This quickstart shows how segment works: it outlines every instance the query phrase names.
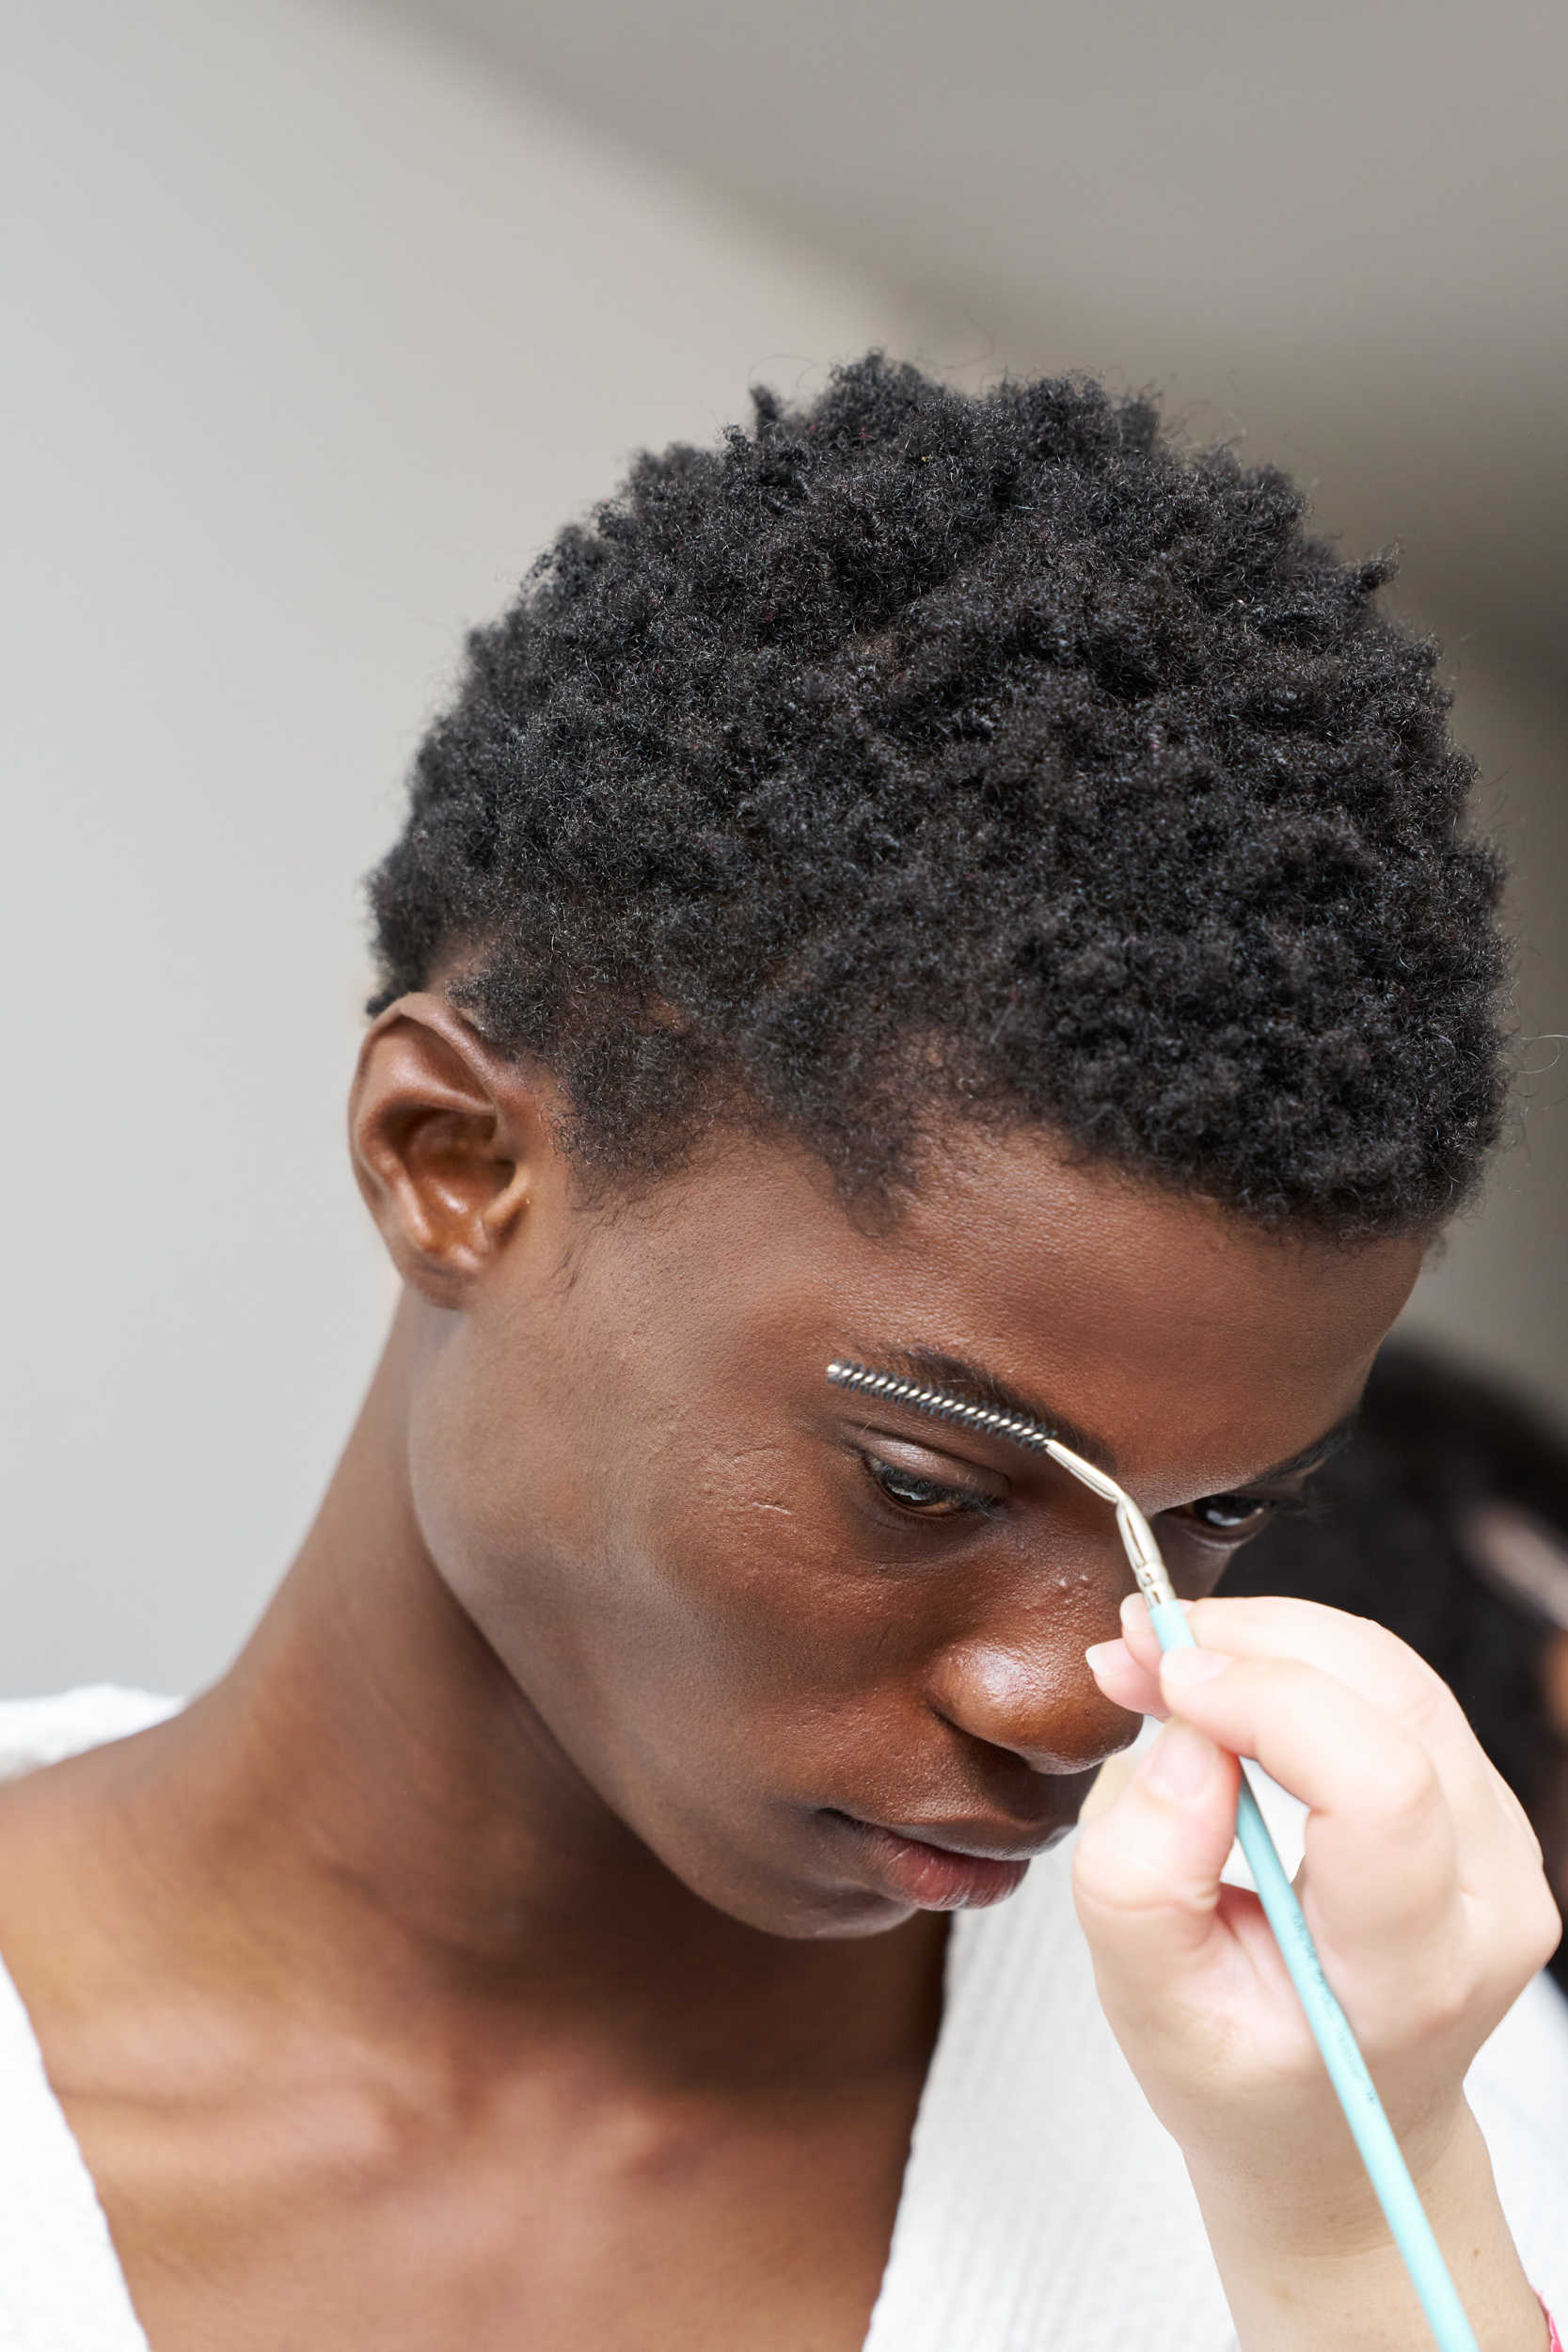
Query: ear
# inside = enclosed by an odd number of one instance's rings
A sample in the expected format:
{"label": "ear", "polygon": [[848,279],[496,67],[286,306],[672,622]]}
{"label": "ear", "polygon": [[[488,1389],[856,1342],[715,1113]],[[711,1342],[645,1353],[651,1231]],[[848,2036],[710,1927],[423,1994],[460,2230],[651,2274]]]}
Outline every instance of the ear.
{"label": "ear", "polygon": [[436,994],[405,994],[379,1016],[363,1041],[350,1100],[351,1144],[357,1181],[401,1277],[435,1305],[456,1307],[522,1219],[549,1142],[543,1104],[517,1068],[495,1053],[464,1017]]}

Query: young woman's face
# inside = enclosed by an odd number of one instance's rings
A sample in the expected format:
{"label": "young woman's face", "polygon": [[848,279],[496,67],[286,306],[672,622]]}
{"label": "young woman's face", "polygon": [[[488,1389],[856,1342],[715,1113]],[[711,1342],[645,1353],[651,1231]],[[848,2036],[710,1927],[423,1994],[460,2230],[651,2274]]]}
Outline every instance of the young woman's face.
{"label": "young woman's face", "polygon": [[758,1929],[797,1936],[872,1933],[911,1912],[997,1900],[1073,1821],[1097,1765],[1138,1728],[1096,1691],[1083,1651],[1113,1634],[1130,1581],[1109,1508],[1046,1461],[829,1385],[833,1358],[925,1375],[984,1400],[991,1379],[1120,1479],[1152,1520],[1180,1591],[1207,1590],[1238,1541],[1303,1486],[1301,1465],[1353,1408],[1372,1353],[1418,1270],[1417,1240],[1344,1249],[1264,1236],[1206,1205],[1069,1163],[1048,1136],[972,1134],[887,1232],[858,1231],[813,1162],[775,1145],[736,1141],[621,1214],[588,1214],[546,1152],[510,1234],[451,1311],[423,1306],[410,1448],[415,1508],[432,1558],[577,1774],[689,1888]]}

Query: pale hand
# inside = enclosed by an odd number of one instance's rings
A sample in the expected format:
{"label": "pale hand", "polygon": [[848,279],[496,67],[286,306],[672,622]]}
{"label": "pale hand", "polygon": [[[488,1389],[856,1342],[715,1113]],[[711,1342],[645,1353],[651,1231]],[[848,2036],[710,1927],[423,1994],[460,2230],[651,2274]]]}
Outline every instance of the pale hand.
{"label": "pale hand", "polygon": [[1123,1608],[1123,1639],[1089,1652],[1099,1686],[1121,1707],[1173,1718],[1114,1804],[1083,1834],[1075,1862],[1075,1892],[1107,2017],[1154,2110],[1183,2149],[1244,2352],[1424,2352],[1432,2342],[1330,2087],[1303,2011],[1256,1897],[1219,1883],[1233,1839],[1240,1753],[1251,1756],[1310,1808],[1298,1894],[1325,1971],[1363,2050],[1484,2352],[1544,2352],[1548,2335],[1498,2207],[1483,2141],[1464,2099],[1463,2079],[1476,2052],[1554,1947],[1560,1929],[1533,1834],[1519,1804],[1485,1757],[1448,1687],[1404,1645],[1374,1624],[1299,1600],[1235,1597],[1196,1603],[1190,1616],[1199,1648],[1162,1658],[1141,1600]]}

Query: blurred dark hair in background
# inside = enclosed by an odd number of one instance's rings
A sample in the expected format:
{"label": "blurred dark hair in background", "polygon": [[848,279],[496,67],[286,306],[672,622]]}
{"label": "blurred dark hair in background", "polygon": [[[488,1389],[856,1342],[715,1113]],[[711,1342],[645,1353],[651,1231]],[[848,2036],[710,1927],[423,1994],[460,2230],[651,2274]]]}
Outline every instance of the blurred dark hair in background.
{"label": "blurred dark hair in background", "polygon": [[[1241,1553],[1223,1581],[1226,1593],[1296,1595],[1377,1620],[1415,1648],[1453,1688],[1487,1754],[1525,1804],[1536,1828],[1559,1905],[1568,1904],[1568,1438],[1497,1383],[1422,1350],[1395,1343],[1380,1353],[1354,1437],[1318,1476],[1308,1510],[1276,1521]],[[1568,1991],[1567,1944],[1551,1965]]]}

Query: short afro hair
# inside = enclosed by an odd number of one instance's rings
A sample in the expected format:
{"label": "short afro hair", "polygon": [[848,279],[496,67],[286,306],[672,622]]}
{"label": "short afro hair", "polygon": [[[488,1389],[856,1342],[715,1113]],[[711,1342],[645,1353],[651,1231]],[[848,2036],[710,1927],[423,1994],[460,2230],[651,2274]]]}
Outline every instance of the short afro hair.
{"label": "short afro hair", "polygon": [[553,542],[501,620],[472,634],[458,694],[417,755],[407,828],[371,882],[382,983],[370,1009],[439,982],[500,1049],[544,1066],[562,1091],[568,1148],[601,1181],[660,1174],[725,1124],[787,1134],[825,1160],[847,1200],[913,1183],[923,1144],[952,1118],[1051,1128],[1081,1154],[1211,1197],[1248,1218],[1349,1237],[1425,1228],[1463,1198],[1501,1118],[1499,863],[1464,829],[1472,764],[1450,744],[1435,651],[1377,609],[1389,561],[1346,564],[1303,530],[1304,498],[1281,472],[1172,447],[1146,398],[1114,398],[1091,380],[1010,382],[971,396],[872,353],[800,408],[758,390],[752,429],[638,458],[623,490]]}

